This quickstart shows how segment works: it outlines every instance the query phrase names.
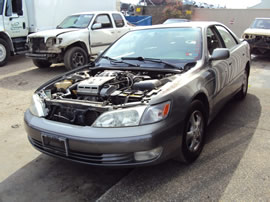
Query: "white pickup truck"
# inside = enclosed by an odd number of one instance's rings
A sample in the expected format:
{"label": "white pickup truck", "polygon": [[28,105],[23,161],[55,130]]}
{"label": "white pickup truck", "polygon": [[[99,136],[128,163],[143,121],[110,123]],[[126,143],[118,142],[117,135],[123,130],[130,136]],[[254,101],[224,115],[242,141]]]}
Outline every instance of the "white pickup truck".
{"label": "white pickup truck", "polygon": [[104,50],[112,43],[132,28],[132,26],[129,26],[123,15],[119,12],[113,11],[105,11],[103,12],[91,12],[74,14],[66,18],[61,24],[57,26],[57,29],[39,32],[29,35],[28,40],[29,52],[25,55],[29,58],[31,58],[36,66],[41,68],[50,67],[51,64],[64,62],[66,68],[70,70],[87,64],[92,56],[97,55],[100,51]]}

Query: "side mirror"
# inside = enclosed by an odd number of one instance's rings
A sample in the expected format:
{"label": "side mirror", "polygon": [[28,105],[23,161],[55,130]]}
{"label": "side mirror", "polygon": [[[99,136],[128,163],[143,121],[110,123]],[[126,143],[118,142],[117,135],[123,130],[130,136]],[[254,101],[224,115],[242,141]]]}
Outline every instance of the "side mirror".
{"label": "side mirror", "polygon": [[92,27],[93,30],[100,29],[102,28],[102,24],[100,23],[95,23]]}
{"label": "side mirror", "polygon": [[226,48],[218,48],[214,49],[214,50],[210,58],[210,61],[219,60],[224,60],[229,58],[230,56],[230,51]]}

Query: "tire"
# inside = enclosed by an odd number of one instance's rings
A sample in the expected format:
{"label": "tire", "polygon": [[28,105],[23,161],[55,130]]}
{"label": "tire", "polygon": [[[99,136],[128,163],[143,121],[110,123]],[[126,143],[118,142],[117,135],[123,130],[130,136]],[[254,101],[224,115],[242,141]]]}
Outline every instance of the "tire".
{"label": "tire", "polygon": [[0,40],[0,67],[4,66],[7,62],[10,56],[10,48],[8,44],[5,40],[1,39]]}
{"label": "tire", "polygon": [[88,56],[86,52],[83,48],[79,47],[73,47],[69,49],[68,49],[65,54],[64,57],[64,63],[67,70],[71,70],[87,64],[89,59],[88,60]]}
{"label": "tire", "polygon": [[191,104],[188,111],[187,115],[185,119],[183,137],[182,135],[181,155],[178,156],[177,160],[179,160],[184,163],[189,164],[195,161],[199,156],[204,146],[205,134],[206,124],[207,122],[206,113],[204,109],[204,106],[202,102],[198,100],[194,100]]}
{"label": "tire", "polygon": [[49,68],[50,67],[52,63],[48,62],[50,61],[43,60],[33,59],[33,61],[34,65],[40,68]]}
{"label": "tire", "polygon": [[242,82],[242,86],[240,91],[236,94],[235,98],[238,100],[244,100],[247,94],[248,88],[248,81],[249,77],[248,72],[249,71],[245,70],[244,77]]}

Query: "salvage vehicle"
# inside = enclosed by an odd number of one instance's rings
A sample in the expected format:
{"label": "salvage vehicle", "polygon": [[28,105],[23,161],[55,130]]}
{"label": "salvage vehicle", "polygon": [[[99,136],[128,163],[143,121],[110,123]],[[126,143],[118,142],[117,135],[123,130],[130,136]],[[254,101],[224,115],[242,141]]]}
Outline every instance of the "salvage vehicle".
{"label": "salvage vehicle", "polygon": [[93,0],[89,1],[83,0],[68,0],[62,1],[48,0],[44,1],[38,0],[0,0],[0,13],[1,17],[0,24],[0,67],[5,65],[7,63],[10,56],[26,54],[28,48],[26,44],[27,37],[29,34],[37,32],[43,30],[53,29],[67,16],[72,14],[76,12],[80,12],[100,10],[109,11],[116,10],[120,4],[120,0]]}
{"label": "salvage vehicle", "polygon": [[244,31],[242,38],[248,42],[250,46],[252,55],[253,54],[261,55],[264,54],[269,54],[270,52],[270,18],[256,18],[254,22],[252,23],[251,27]]}
{"label": "salvage vehicle", "polygon": [[84,65],[90,62],[90,57],[96,55],[103,50],[104,50],[112,43],[132,28],[127,22],[121,12],[99,11],[95,12],[79,13],[67,17],[55,30],[51,30],[39,32],[29,35],[28,38],[29,52],[25,55],[29,58],[33,59],[35,65],[40,68],[50,67],[51,64],[64,62],[66,69],[70,70]]}
{"label": "salvage vehicle", "polygon": [[90,65],[79,68],[64,74],[46,83],[36,90],[32,98],[32,102],[24,117],[26,129],[30,143],[38,150],[49,155],[76,162],[100,166],[133,166],[157,164],[171,158],[175,158],[186,163],[190,163],[196,160],[203,149],[207,126],[226,102],[232,98],[244,99],[247,93],[250,68],[250,51],[248,43],[240,40],[224,25],[214,22],[189,22],[176,24],[159,25],[132,30],[123,36],[107,49]]}

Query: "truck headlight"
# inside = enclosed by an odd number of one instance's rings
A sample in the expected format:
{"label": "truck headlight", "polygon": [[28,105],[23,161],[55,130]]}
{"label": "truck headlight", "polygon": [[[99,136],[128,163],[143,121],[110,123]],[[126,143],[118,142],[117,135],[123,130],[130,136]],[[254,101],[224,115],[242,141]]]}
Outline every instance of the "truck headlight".
{"label": "truck headlight", "polygon": [[33,115],[39,117],[43,117],[47,115],[47,110],[46,110],[44,102],[43,102],[39,96],[40,95],[34,94],[32,97],[31,103],[29,109],[32,114]]}
{"label": "truck headlight", "polygon": [[138,107],[126,109],[117,110],[109,112],[106,112],[104,113],[100,116],[98,118],[93,124],[92,126],[95,127],[106,127],[104,128],[120,127],[135,126],[139,125],[142,115],[145,110],[146,106],[140,106]]}
{"label": "truck headlight", "polygon": [[56,38],[48,38],[46,42],[46,46],[49,47],[51,47],[56,44]]}
{"label": "truck headlight", "polygon": [[169,101],[156,105],[152,106],[146,109],[146,110],[142,118],[141,122],[142,126],[144,124],[148,124],[158,122],[165,119],[168,115],[170,111],[171,106],[171,102]]}

